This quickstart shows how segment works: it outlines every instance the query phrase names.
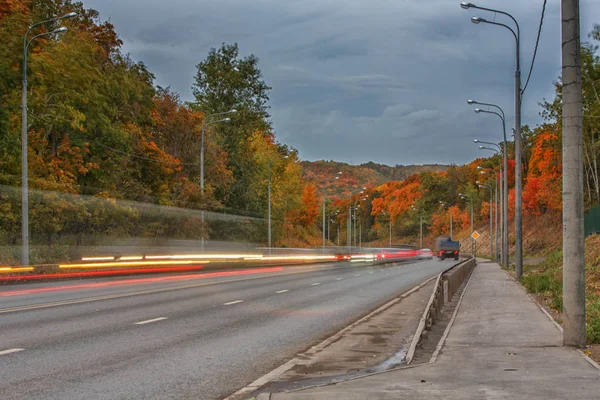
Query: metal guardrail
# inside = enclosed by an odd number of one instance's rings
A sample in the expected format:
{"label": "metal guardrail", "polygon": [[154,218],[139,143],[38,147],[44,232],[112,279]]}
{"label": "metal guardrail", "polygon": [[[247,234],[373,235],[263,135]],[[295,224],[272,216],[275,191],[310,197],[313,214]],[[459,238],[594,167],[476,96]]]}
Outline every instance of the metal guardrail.
{"label": "metal guardrail", "polygon": [[440,273],[436,280],[433,291],[427,306],[424,311],[413,339],[405,360],[407,365],[412,361],[417,346],[420,341],[427,336],[427,332],[442,312],[444,305],[449,302],[460,288],[463,283],[470,275],[477,264],[475,258],[470,258]]}

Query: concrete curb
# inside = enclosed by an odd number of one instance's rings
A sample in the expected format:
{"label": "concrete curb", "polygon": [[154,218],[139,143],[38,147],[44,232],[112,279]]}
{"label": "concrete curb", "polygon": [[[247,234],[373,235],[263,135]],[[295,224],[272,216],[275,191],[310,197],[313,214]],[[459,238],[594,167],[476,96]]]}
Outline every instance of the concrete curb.
{"label": "concrete curb", "polygon": [[[426,326],[426,321],[429,314],[435,298],[437,292],[439,283],[443,275],[453,268],[459,268],[465,263],[469,262],[473,258],[469,258],[460,262],[445,270],[438,274],[436,282],[428,303],[423,313],[416,331],[411,343],[409,350],[405,359],[407,366],[411,363],[418,344],[421,339],[421,336]],[[475,261],[475,266],[477,265],[477,261]]]}
{"label": "concrete curb", "polygon": [[[349,325],[345,327],[341,330],[302,353],[297,354],[295,357],[264,375],[232,394],[222,400],[235,400],[246,394],[254,392],[283,374],[295,366],[303,363],[302,357],[312,355],[322,350],[337,340],[347,331],[368,319],[392,306],[427,284],[437,277],[434,276],[405,292]],[[393,369],[379,372],[379,373],[388,372]],[[299,389],[302,390],[307,389],[311,387]]]}
{"label": "concrete curb", "polygon": [[[527,291],[523,285],[518,281],[506,270],[502,269],[513,282],[517,284],[522,289],[532,302],[538,306],[538,307],[554,325],[562,334],[563,328],[539,302],[529,293]],[[596,369],[600,370],[600,365],[584,353],[584,351],[580,349],[575,349],[582,357]]]}
{"label": "concrete curb", "polygon": [[438,288],[438,286],[442,276],[448,269],[438,274],[432,293],[430,297],[427,305],[422,315],[417,328],[413,337],[408,351],[405,360],[406,364],[409,365],[413,359],[416,347],[421,338],[422,333],[425,327],[427,317],[436,295]]}
{"label": "concrete curb", "polygon": [[428,363],[431,364],[435,363],[437,360],[437,358],[443,347],[460,308],[464,295],[465,295],[472,277],[475,269],[470,275],[468,279],[464,289],[457,303],[456,307],[450,320],[433,354]]}

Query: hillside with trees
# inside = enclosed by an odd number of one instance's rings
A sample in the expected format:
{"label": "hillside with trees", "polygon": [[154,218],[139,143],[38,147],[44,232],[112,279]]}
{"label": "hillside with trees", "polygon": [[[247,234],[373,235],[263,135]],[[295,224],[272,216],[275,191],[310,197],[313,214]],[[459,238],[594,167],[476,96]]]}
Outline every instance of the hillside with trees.
{"label": "hillside with trees", "polygon": [[300,161],[303,168],[303,178],[307,181],[321,189],[328,196],[335,198],[339,198],[348,197],[352,192],[364,187],[368,187],[380,185],[393,180],[403,180],[414,174],[425,172],[438,172],[445,171],[449,166],[440,164],[422,165],[401,165],[391,166],[370,162],[358,165],[353,165],[341,162],[319,160],[321,161]]}

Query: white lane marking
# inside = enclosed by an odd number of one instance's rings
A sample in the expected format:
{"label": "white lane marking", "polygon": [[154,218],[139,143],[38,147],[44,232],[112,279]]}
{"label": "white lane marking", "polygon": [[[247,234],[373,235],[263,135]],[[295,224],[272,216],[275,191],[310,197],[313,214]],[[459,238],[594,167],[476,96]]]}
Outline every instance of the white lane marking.
{"label": "white lane marking", "polygon": [[222,305],[230,305],[237,304],[243,302],[243,300],[234,300],[236,301],[227,302]]}
{"label": "white lane marking", "polygon": [[357,277],[362,276],[360,274],[356,274],[353,276]]}
{"label": "white lane marking", "polygon": [[0,350],[0,355],[10,354],[13,353],[25,350],[26,349],[20,348],[12,348],[14,349],[9,349],[1,351]]}
{"label": "white lane marking", "polygon": [[343,278],[338,278],[335,280],[339,281],[345,279]]}
{"label": "white lane marking", "polygon": [[159,321],[168,319],[166,318],[168,317],[160,317],[156,318],[148,320],[137,322],[134,324],[138,325],[142,325]]}
{"label": "white lane marking", "polygon": [[286,289],[287,290],[281,290],[274,292],[277,294],[279,294],[284,293],[290,291]]}
{"label": "white lane marking", "polygon": [[315,282],[317,283],[312,283],[311,286],[321,285],[320,284],[320,282]]}
{"label": "white lane marking", "polygon": [[371,271],[370,270],[369,274],[373,274],[375,272]]}

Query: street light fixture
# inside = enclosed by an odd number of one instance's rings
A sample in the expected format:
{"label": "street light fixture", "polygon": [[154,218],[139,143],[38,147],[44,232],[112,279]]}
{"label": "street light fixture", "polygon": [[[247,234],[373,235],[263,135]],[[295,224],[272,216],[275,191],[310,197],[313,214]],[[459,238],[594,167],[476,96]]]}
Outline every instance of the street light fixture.
{"label": "street light fixture", "polygon": [[[508,171],[508,152],[506,130],[506,121],[505,114],[502,108],[496,104],[480,102],[472,100],[467,100],[467,103],[472,104],[477,104],[497,109],[499,112],[480,109],[476,107],[475,112],[480,113],[484,113],[496,115],[502,121],[503,137],[503,168],[505,172]],[[505,176],[503,182],[503,219],[502,221],[503,227],[502,231],[503,235],[503,249],[502,253],[504,257],[502,261],[503,265],[508,266],[508,181]],[[482,143],[495,146],[502,151],[502,147],[495,143],[480,141],[476,139],[476,143]]]}
{"label": "street light fixture", "polygon": [[476,185],[477,184],[479,188],[484,188],[489,190],[490,194],[490,200],[489,204],[490,212],[489,229],[490,245],[490,257],[492,260],[494,259],[493,254],[493,238],[492,240],[493,233],[492,235],[493,229],[493,209],[492,205],[493,199],[493,189],[490,185],[484,184],[479,181],[476,181]]}
{"label": "street light fixture", "polygon": [[[326,198],[325,191],[323,191],[323,204],[322,209],[323,207],[322,224],[322,246],[323,250],[325,249],[326,245],[325,230],[326,224]],[[342,173],[340,170],[336,175],[333,180],[339,180],[340,176]]]}
{"label": "street light fixture", "polygon": [[22,178],[22,234],[21,265],[29,265],[29,202],[28,179],[28,139],[27,135],[28,131],[27,88],[27,69],[28,49],[30,44],[36,39],[40,37],[55,34],[66,32],[67,28],[61,27],[49,32],[45,32],[34,36],[28,41],[30,31],[38,26],[52,23],[59,20],[71,18],[77,15],[74,11],[62,16],[43,21],[38,22],[28,27],[23,39],[23,77],[21,110],[22,112],[21,143]]}
{"label": "street light fixture", "polygon": [[450,218],[449,225],[450,230],[449,228],[450,239],[452,239],[453,225],[453,220],[452,211],[450,205],[442,201],[439,201],[440,204],[444,207],[448,207],[449,215]]}
{"label": "street light fixture", "polygon": [[[271,165],[273,161],[272,159],[268,161],[268,248],[269,256],[271,253],[272,244],[271,223]],[[289,157],[290,156],[286,155],[281,158],[284,159],[288,159]]]}
{"label": "street light fixture", "polygon": [[[471,234],[473,233],[473,198],[470,196],[459,192],[459,196],[463,199],[467,199],[470,201],[471,211],[470,221],[471,223]],[[473,255],[475,256],[475,243],[473,238],[471,235],[471,240],[472,246]]]}
{"label": "street light fixture", "polygon": [[[485,175],[490,171],[493,173],[494,181],[495,196],[496,206],[496,213],[495,217],[496,229],[495,233],[496,239],[495,247],[496,251],[496,256],[501,255],[501,263],[504,264],[504,257],[503,250],[504,246],[500,251],[499,242],[499,236],[503,237],[503,231],[504,227],[503,220],[503,206],[501,206],[503,196],[502,194],[503,190],[502,185],[502,168],[500,168],[500,182],[497,178],[495,172],[491,169],[484,170],[480,165],[476,168],[480,170],[480,174]],[[497,232],[500,231],[500,236]],[[497,211],[500,210],[500,213]],[[499,222],[502,221],[502,224]]]}
{"label": "street light fixture", "polygon": [[419,212],[420,216],[420,247],[422,250],[423,246],[423,218],[422,209],[420,209],[414,206],[411,206],[412,209]]}
{"label": "street light fixture", "polygon": [[[522,160],[521,113],[521,106],[522,94],[521,83],[520,60],[520,28],[518,22],[512,15],[505,11],[477,6],[471,3],[460,4],[463,9],[474,8],[495,13],[504,15],[511,19],[514,24],[516,31],[512,27],[505,24],[487,20],[479,17],[472,17],[471,21],[476,24],[482,23],[486,23],[503,27],[509,30],[515,39],[515,126],[515,276],[518,281],[521,278],[523,265],[522,248]],[[504,195],[507,196],[506,189]],[[507,235],[507,231],[503,234]],[[505,246],[509,245],[505,242]]]}

